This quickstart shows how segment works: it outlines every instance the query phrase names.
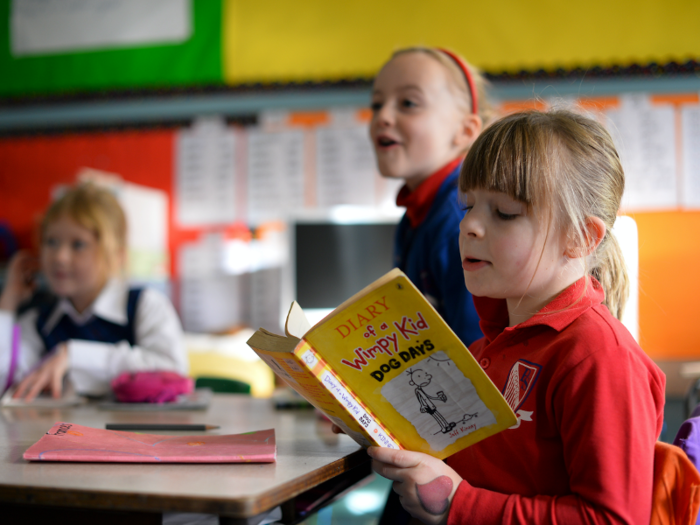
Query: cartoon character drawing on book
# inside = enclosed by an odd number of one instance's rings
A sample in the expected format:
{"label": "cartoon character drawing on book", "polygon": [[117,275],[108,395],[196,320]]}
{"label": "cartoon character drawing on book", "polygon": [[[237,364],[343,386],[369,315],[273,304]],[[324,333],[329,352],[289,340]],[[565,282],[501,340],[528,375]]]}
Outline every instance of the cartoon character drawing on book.
{"label": "cartoon character drawing on book", "polygon": [[447,397],[443,391],[439,391],[436,396],[431,396],[425,392],[423,388],[428,386],[432,380],[432,376],[427,372],[421,369],[414,370],[408,369],[407,374],[411,377],[409,384],[416,387],[415,392],[417,398],[420,404],[420,412],[429,414],[437,421],[441,428],[442,433],[447,433],[456,426],[456,422],[448,422],[442,414],[438,411],[436,406],[432,400],[438,400],[443,402],[447,402]]}
{"label": "cartoon character drawing on book", "polygon": [[418,434],[436,451],[442,450],[462,437],[483,428],[496,423],[496,417],[487,407],[472,382],[454,363],[446,351],[436,349],[431,355],[415,360],[410,368],[395,376],[381,388],[382,395],[415,429]]}

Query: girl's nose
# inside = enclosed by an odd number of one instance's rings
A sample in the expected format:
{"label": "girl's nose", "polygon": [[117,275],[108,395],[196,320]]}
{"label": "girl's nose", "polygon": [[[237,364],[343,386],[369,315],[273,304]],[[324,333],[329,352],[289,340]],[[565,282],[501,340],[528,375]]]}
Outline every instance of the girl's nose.
{"label": "girl's nose", "polygon": [[71,255],[71,251],[69,245],[66,243],[62,243],[53,249],[53,258],[57,261],[61,262],[65,262],[69,260]]}
{"label": "girl's nose", "polygon": [[484,227],[483,223],[473,209],[466,212],[460,223],[460,236],[467,237],[482,238],[484,234]]}
{"label": "girl's nose", "polygon": [[394,113],[392,108],[389,103],[383,103],[380,107],[375,114],[375,120],[378,125],[383,126],[387,126],[391,125],[394,121]]}

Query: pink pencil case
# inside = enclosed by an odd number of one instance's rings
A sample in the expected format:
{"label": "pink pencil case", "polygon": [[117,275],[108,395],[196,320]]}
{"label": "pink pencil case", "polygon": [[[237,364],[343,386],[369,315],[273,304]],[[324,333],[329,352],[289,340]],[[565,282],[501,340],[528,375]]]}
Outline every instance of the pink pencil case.
{"label": "pink pencil case", "polygon": [[121,374],[112,381],[111,386],[116,398],[119,402],[130,403],[166,403],[175,401],[181,395],[191,393],[194,388],[194,380],[171,371],[143,371],[141,372],[126,372]]}

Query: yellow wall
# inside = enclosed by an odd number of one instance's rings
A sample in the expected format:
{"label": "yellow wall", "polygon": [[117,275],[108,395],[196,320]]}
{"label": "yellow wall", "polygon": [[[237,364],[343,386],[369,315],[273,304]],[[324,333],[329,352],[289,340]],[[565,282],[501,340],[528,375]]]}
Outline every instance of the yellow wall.
{"label": "yellow wall", "polygon": [[401,47],[418,44],[449,47],[461,53],[477,66],[490,72],[543,68],[624,65],[635,63],[682,61],[700,58],[700,3],[696,0],[589,0],[582,2],[559,0],[502,0],[478,2],[435,0],[429,2],[424,0],[355,0],[351,2],[329,2],[325,0],[226,0],[224,8],[224,73],[227,83],[322,80],[373,76],[392,51]]}

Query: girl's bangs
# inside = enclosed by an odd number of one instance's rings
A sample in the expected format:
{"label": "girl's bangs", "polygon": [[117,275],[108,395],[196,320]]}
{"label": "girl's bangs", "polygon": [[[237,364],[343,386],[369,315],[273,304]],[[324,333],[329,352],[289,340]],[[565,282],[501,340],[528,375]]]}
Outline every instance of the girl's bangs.
{"label": "girl's bangs", "polygon": [[547,161],[546,142],[536,128],[530,125],[521,113],[518,119],[505,118],[490,126],[480,135],[472,146],[463,164],[460,176],[460,190],[464,192],[474,189],[505,193],[513,199],[524,203],[533,208],[542,197],[548,168]]}

